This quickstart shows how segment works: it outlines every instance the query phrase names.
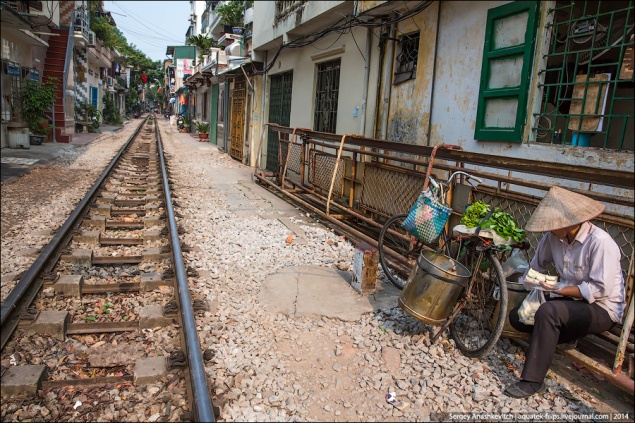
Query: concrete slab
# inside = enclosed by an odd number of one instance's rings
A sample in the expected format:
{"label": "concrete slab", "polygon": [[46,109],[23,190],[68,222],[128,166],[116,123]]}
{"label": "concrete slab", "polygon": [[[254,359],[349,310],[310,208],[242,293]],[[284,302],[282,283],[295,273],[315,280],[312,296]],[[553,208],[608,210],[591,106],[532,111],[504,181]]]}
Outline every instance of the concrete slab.
{"label": "concrete slab", "polygon": [[167,375],[167,365],[165,357],[152,357],[148,358],[143,358],[136,361],[134,371],[134,385],[139,386],[156,382],[166,375]]}
{"label": "concrete slab", "polygon": [[35,395],[40,387],[42,381],[45,377],[46,369],[46,365],[23,365],[19,366],[12,366],[8,368],[2,377],[1,383],[2,387],[0,395],[4,398],[14,395]]}
{"label": "concrete slab", "polygon": [[63,341],[65,340],[66,328],[68,322],[70,318],[68,311],[41,311],[36,321],[29,326],[26,327],[26,331],[32,333],[41,333],[39,334],[47,333],[57,339]]}
{"label": "concrete slab", "polygon": [[264,283],[259,295],[259,301],[269,310],[274,313],[281,312],[290,316],[305,316],[337,318],[346,321],[353,321],[360,320],[363,315],[382,308],[393,307],[397,305],[397,299],[401,291],[391,285],[381,284],[373,295],[361,296],[350,286],[351,276],[350,272],[316,266],[295,266],[281,271],[269,277]]}

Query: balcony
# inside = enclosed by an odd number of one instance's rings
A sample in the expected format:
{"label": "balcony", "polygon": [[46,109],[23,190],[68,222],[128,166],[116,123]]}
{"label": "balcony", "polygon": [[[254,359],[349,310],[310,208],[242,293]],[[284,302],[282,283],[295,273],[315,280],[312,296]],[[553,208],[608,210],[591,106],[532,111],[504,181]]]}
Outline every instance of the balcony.
{"label": "balcony", "polygon": [[73,24],[73,35],[75,40],[83,47],[87,44],[89,37],[89,33],[90,29],[88,13],[81,9],[75,9],[75,16]]}

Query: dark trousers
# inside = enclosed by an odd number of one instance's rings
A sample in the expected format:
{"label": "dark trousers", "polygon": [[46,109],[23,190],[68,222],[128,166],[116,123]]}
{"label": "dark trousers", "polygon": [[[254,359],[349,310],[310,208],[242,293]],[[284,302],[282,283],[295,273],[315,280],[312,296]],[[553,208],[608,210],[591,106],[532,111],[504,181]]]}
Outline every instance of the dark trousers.
{"label": "dark trousers", "polygon": [[519,307],[512,309],[509,316],[510,324],[517,330],[532,334],[526,356],[524,367],[521,376],[523,380],[534,382],[542,382],[547,374],[552,358],[555,353],[557,344],[572,342],[589,334],[597,334],[609,330],[614,324],[606,310],[596,304],[590,304],[584,300],[575,300],[565,297],[550,299],[541,305],[535,315],[535,322],[533,326],[524,324],[519,321],[518,313]]}

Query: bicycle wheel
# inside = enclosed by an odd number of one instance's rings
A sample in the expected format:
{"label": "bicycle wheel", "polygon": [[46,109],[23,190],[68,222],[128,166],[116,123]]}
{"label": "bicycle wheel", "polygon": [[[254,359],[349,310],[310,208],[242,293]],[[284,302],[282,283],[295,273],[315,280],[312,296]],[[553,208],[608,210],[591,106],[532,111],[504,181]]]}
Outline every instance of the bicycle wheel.
{"label": "bicycle wheel", "polygon": [[422,246],[421,242],[413,238],[401,225],[406,218],[408,214],[399,214],[390,218],[383,226],[379,236],[378,243],[379,257],[382,268],[387,277],[393,285],[400,289],[405,288],[410,271],[415,264],[421,250]]}
{"label": "bicycle wheel", "polygon": [[[472,273],[470,283],[457,304],[464,305],[450,324],[450,333],[460,351],[466,356],[480,358],[485,356],[492,350],[499,338],[506,320],[508,297],[506,282],[500,262],[493,250],[477,251],[473,249],[468,249],[460,260]],[[498,302],[498,313],[494,313]]]}

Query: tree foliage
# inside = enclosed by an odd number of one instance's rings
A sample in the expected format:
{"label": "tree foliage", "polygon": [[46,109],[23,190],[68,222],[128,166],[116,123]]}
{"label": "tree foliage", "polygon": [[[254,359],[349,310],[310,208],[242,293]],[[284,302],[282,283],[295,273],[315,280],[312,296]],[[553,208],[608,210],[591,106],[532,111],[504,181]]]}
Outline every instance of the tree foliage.
{"label": "tree foliage", "polygon": [[55,90],[60,84],[59,79],[50,77],[41,84],[28,78],[25,82],[21,94],[21,110],[22,116],[30,130],[35,134],[45,134],[47,129],[44,124],[47,121],[45,117],[54,103],[56,98]]}
{"label": "tree foliage", "polygon": [[215,12],[220,16],[223,23],[230,26],[235,27],[242,27],[244,19],[244,1],[240,0],[231,0],[231,1],[217,7],[216,6]]}
{"label": "tree foliage", "polygon": [[197,47],[200,51],[199,58],[199,62],[203,60],[203,56],[208,53],[210,48],[216,46],[216,42],[212,39],[205,35],[199,34],[198,35],[189,37],[186,41],[186,45],[193,45]]}
{"label": "tree foliage", "polygon": [[95,32],[95,36],[100,39],[106,47],[117,50],[123,58],[120,61],[122,67],[131,66],[134,71],[134,79],[130,80],[129,95],[126,100],[126,109],[131,112],[139,99],[138,87],[143,83],[140,74],[146,74],[149,83],[160,81],[163,77],[162,61],[153,61],[133,44],[129,43],[121,31],[115,26],[110,24],[108,20],[101,16],[97,16],[96,11],[101,10],[98,5],[96,8],[91,7],[90,16],[90,23],[91,31]]}

